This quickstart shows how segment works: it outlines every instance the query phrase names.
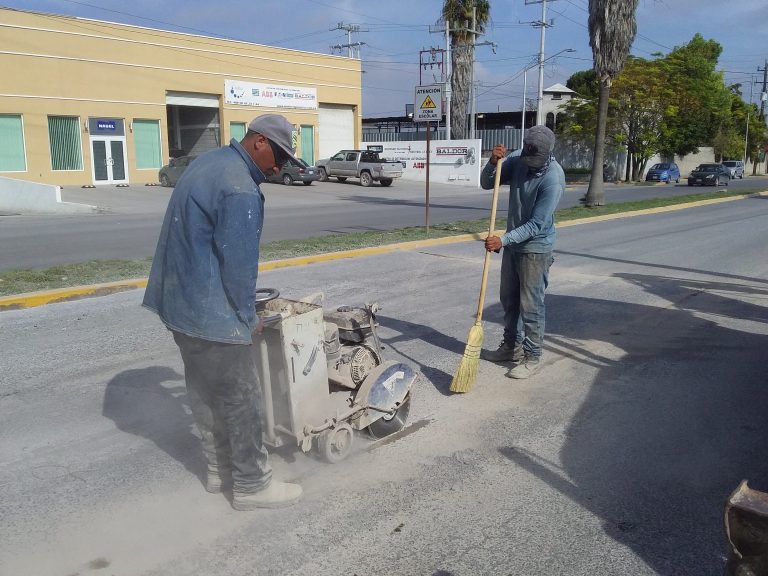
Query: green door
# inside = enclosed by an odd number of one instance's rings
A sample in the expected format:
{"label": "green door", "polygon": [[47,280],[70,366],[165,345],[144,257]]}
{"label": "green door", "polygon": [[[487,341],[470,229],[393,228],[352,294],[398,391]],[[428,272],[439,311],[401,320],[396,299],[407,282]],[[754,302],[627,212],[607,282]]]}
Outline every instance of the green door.
{"label": "green door", "polygon": [[310,165],[314,165],[314,131],[312,125],[301,125],[301,158]]}

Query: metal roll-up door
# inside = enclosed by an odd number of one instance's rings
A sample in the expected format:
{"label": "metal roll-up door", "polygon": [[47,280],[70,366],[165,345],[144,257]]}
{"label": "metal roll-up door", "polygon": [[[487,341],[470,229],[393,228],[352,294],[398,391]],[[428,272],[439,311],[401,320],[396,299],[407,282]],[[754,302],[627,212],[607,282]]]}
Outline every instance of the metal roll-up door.
{"label": "metal roll-up door", "polygon": [[166,105],[186,106],[212,108],[219,109],[219,96],[212,94],[186,92],[166,91]]}
{"label": "metal roll-up door", "polygon": [[355,143],[354,116],[353,108],[349,106],[322,104],[319,107],[319,158],[328,158],[340,150],[354,148]]}

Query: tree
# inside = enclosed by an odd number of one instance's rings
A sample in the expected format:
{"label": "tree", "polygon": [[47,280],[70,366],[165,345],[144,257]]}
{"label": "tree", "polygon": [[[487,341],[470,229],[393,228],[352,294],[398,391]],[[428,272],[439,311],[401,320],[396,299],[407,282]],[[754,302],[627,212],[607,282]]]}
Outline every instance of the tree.
{"label": "tree", "polygon": [[[651,60],[628,56],[621,72],[614,80],[611,87],[604,145],[624,148],[628,154],[626,180],[641,179],[647,162],[656,153],[666,160],[697,152],[700,145],[713,145],[717,158],[741,158],[744,154],[746,127],[749,119],[748,157],[752,157],[756,144],[765,131],[754,125],[748,108],[740,96],[740,85],[726,86],[722,72],[717,71],[718,59],[722,49],[718,43],[695,34],[688,44],[674,48],[668,55],[654,54]],[[579,88],[580,96],[566,104],[566,113],[559,122],[562,134],[582,144],[590,133],[594,135],[597,122],[598,88],[593,70],[574,73],[568,81],[568,87]]]}
{"label": "tree", "polygon": [[596,100],[599,94],[599,89],[596,72],[592,69],[574,73],[566,82],[566,87],[576,92],[580,98],[589,99],[593,98]]}
{"label": "tree", "polygon": [[639,58],[629,57],[623,70],[614,83],[611,89],[611,100],[612,114],[615,118],[613,125],[616,134],[614,138],[626,146],[628,158],[625,180],[641,180],[647,161],[660,149],[660,144],[668,130],[666,119],[676,113],[672,101],[675,96],[674,91],[670,89],[664,60],[647,60]]}
{"label": "tree", "polygon": [[588,23],[594,68],[599,81],[599,92],[597,122],[595,134],[595,142],[590,182],[585,199],[586,206],[605,205],[603,183],[603,169],[605,145],[605,138],[610,90],[613,79],[621,72],[636,34],[636,10],[639,0],[589,0],[588,7],[589,12]]}
{"label": "tree", "polygon": [[706,40],[698,33],[685,45],[676,47],[664,59],[666,68],[665,76],[676,97],[673,102],[675,113],[668,115],[666,121],[667,133],[661,143],[659,151],[662,156],[670,157],[674,154],[683,156],[698,151],[698,147],[704,144],[714,143],[714,138],[718,133],[722,134],[731,116],[732,91],[725,85],[722,73],[716,70],[719,57],[723,49],[715,40]]}
{"label": "tree", "polygon": [[[474,46],[477,33],[483,33],[490,16],[490,3],[486,0],[444,0],[442,11],[442,19],[450,25],[451,47],[451,116],[452,120],[451,131],[451,136],[456,139],[464,139],[467,134],[467,121],[468,108],[471,98],[472,69],[474,61]],[[474,32],[473,29],[473,10],[474,12]]]}

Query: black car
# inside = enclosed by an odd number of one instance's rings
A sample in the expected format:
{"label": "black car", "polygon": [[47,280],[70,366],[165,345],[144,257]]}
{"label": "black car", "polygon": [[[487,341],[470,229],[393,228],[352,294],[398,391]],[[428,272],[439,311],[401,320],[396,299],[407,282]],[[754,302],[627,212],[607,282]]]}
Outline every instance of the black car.
{"label": "black car", "polygon": [[279,173],[268,176],[268,182],[280,183],[281,182],[286,185],[291,185],[296,182],[301,182],[306,186],[310,185],[315,181],[320,179],[320,173],[317,167],[308,165],[303,159],[297,159],[297,161],[290,160],[284,164]]}
{"label": "black car", "polygon": [[723,185],[728,186],[731,176],[729,168],[721,164],[702,164],[695,168],[688,177],[688,186],[700,185],[702,186],[707,185],[718,186]]}

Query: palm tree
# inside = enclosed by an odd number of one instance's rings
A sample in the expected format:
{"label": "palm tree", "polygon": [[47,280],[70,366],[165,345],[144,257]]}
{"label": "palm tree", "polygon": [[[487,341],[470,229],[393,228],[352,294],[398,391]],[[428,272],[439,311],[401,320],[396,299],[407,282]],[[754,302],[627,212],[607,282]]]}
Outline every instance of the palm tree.
{"label": "palm tree", "polygon": [[486,0],[444,0],[442,11],[442,20],[450,25],[451,47],[452,54],[451,61],[451,116],[452,120],[451,131],[451,136],[456,139],[466,138],[468,106],[470,102],[471,90],[472,68],[474,60],[474,47],[476,35],[472,32],[473,8],[475,19],[474,29],[476,33],[483,33],[490,14],[490,3]]}
{"label": "palm tree", "polygon": [[610,89],[613,79],[621,72],[636,34],[636,10],[639,0],[589,0],[588,6],[589,12],[588,25],[593,56],[594,69],[598,76],[599,86],[598,112],[591,177],[585,200],[587,206],[605,205],[603,182],[603,172],[608,105]]}

